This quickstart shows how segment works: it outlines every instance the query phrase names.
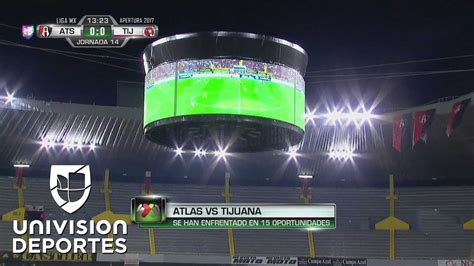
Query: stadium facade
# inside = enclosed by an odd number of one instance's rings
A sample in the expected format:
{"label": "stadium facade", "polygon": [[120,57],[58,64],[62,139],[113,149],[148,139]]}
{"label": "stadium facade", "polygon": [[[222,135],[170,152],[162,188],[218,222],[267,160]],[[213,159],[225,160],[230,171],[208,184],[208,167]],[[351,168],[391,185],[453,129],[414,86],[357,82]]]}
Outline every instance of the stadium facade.
{"label": "stadium facade", "polygon": [[[471,104],[465,111],[463,121],[452,136],[446,137],[446,127],[454,103],[474,96],[470,94],[455,99],[374,116],[370,123],[331,125],[317,119],[306,122],[306,135],[294,155],[289,150],[246,154],[230,154],[226,161],[232,168],[210,152],[201,157],[189,152],[177,157],[176,151],[149,142],[143,135],[143,110],[136,108],[98,106],[19,99],[2,102],[0,108],[0,173],[1,191],[0,212],[4,214],[18,206],[18,198],[14,175],[14,164],[27,164],[31,166],[24,171],[24,205],[43,205],[47,219],[65,219],[92,218],[107,208],[104,198],[104,187],[111,190],[109,208],[116,213],[129,213],[129,199],[142,193],[145,170],[152,173],[152,191],[164,195],[177,201],[198,202],[224,202],[224,173],[230,172],[231,180],[232,202],[257,202],[302,203],[300,172],[314,176],[311,190],[312,202],[333,202],[337,204],[337,229],[313,232],[315,253],[319,257],[367,258],[370,265],[381,265],[391,256],[389,231],[377,230],[379,222],[389,215],[389,203],[387,199],[389,174],[394,174],[397,198],[395,216],[408,224],[408,229],[396,233],[396,258],[405,260],[396,265],[437,265],[437,261],[469,259],[474,255],[474,231],[466,224],[474,218],[473,154],[474,110]],[[192,262],[230,264],[230,255],[307,257],[311,253],[306,232],[295,230],[233,230],[234,254],[230,254],[228,234],[226,230],[154,230],[154,255],[150,255],[150,235],[147,231],[130,224],[127,240],[129,254],[121,256],[96,255],[102,260],[123,261],[136,255],[144,262],[188,263]],[[72,215],[64,214],[52,200],[48,186],[49,169],[52,164],[89,164],[94,177],[91,195],[84,208]],[[392,149],[392,128],[394,119],[398,114],[436,109],[427,144],[399,153]],[[331,160],[328,155],[337,145],[349,145],[355,155],[353,161]],[[0,251],[11,251],[11,223],[3,221],[0,225]],[[105,168],[111,169],[110,184],[102,178]]]}

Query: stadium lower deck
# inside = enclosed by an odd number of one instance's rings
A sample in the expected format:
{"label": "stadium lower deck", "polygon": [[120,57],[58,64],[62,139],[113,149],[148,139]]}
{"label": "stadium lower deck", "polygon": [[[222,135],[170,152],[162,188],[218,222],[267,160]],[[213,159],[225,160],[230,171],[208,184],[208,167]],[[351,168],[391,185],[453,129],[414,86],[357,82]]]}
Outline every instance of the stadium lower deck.
{"label": "stadium lower deck", "polygon": [[[390,148],[391,116],[382,117],[381,122],[372,128],[348,129],[343,132],[353,134],[358,152],[368,155],[356,161],[360,171],[347,173],[347,169],[335,168],[333,163],[321,155],[330,147],[318,139],[340,141],[333,128],[308,126],[300,151],[320,159],[311,161],[303,157],[297,158],[302,166],[319,172],[311,188],[312,202],[337,204],[336,229],[313,231],[315,254],[319,257],[367,259],[368,265],[437,265],[438,261],[468,259],[474,255],[474,231],[467,228],[466,223],[474,218],[474,187],[472,183],[472,165],[472,107],[466,111],[463,123],[456,135],[448,139],[445,135],[445,127],[451,102],[428,106],[437,108],[439,115],[433,123],[431,142],[418,151],[425,159],[417,161],[414,153],[410,153],[405,164],[391,169],[404,169],[407,173],[395,173],[396,189],[395,216],[411,225],[408,231],[395,231],[395,261],[387,261],[390,255],[390,232],[376,229],[375,225],[389,215],[388,188],[388,173],[382,166],[391,157],[383,152]],[[187,165],[179,160],[172,162],[162,159],[164,154],[169,157],[173,151],[149,143],[142,135],[142,110],[130,108],[96,106],[23,100],[17,100],[12,104],[0,106],[0,135],[2,152],[0,156],[0,214],[8,212],[18,207],[18,196],[15,181],[13,163],[32,164],[25,172],[24,204],[44,206],[46,219],[88,219],[105,210],[103,187],[103,169],[111,167],[111,210],[116,213],[129,214],[130,197],[142,194],[144,172],[153,167],[152,192],[166,196],[178,202],[224,202],[223,172],[200,176],[204,162],[191,154],[184,155],[192,161]],[[121,263],[126,260],[154,263],[158,262],[173,263],[231,264],[228,230],[184,230],[154,229],[156,253],[150,256],[149,231],[130,224],[127,237],[127,256],[99,254],[93,258],[98,261],[113,261]],[[262,168],[279,171],[280,161],[265,161],[258,155],[250,155],[246,162],[235,161],[238,174],[231,177],[231,203],[303,203],[301,181],[285,182],[286,178],[294,169],[290,168],[280,176],[268,178],[261,174]],[[233,230],[233,248],[236,256],[267,256],[308,257],[310,253],[307,230]],[[73,215],[66,214],[52,201],[48,185],[50,164],[89,163],[94,170],[91,195],[85,206]],[[0,222],[0,251],[8,253],[12,249],[10,240],[13,236],[12,222]],[[80,135],[85,144],[82,149],[73,142]],[[360,141],[368,130],[373,141]],[[175,172],[161,169],[174,164]],[[374,175],[365,175],[370,170]]]}
{"label": "stadium lower deck", "polygon": [[[411,225],[411,231],[396,232],[396,256],[401,259],[426,259],[469,258],[473,242],[474,232],[463,230],[463,222],[471,219],[474,212],[474,187],[425,187],[397,189],[399,199],[396,204],[396,216]],[[358,257],[383,259],[389,256],[389,232],[375,230],[374,225],[388,215],[388,203],[385,198],[389,189],[379,188],[313,188],[312,193],[314,202],[334,202],[337,206],[337,230],[314,231],[314,238],[317,255],[324,257]],[[234,230],[235,251],[237,255],[290,256],[306,256],[308,252],[308,243],[305,230]],[[226,230],[185,230],[155,229],[156,249],[158,254],[224,255],[229,254]],[[46,219],[88,219],[104,210],[104,195],[101,191],[102,182],[94,182],[89,200],[83,208],[73,215],[67,215],[51,200],[47,178],[25,178],[25,204],[45,206]],[[253,202],[258,203],[301,203],[301,189],[294,187],[255,187],[237,186],[232,188],[232,202],[241,203]],[[165,195],[175,202],[225,202],[222,196],[223,186],[156,184],[152,186],[154,193]],[[111,209],[116,213],[128,213],[130,198],[141,194],[142,184],[138,183],[111,182]],[[149,254],[148,231],[131,224],[127,237],[128,253]],[[17,198],[13,177],[1,176],[0,181],[3,196],[0,205],[0,211],[4,213],[17,207]],[[0,226],[0,250],[11,250],[11,244],[9,240],[13,237],[12,224],[3,222]]]}

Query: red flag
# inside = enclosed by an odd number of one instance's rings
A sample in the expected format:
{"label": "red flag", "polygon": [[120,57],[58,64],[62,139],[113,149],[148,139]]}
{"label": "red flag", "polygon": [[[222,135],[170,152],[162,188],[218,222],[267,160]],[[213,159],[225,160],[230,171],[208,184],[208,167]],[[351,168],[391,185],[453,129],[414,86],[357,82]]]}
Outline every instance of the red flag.
{"label": "red flag", "polygon": [[454,102],[452,109],[447,128],[446,133],[448,137],[450,137],[454,130],[456,128],[460,125],[464,112],[468,105],[471,99],[469,98],[455,103]]}
{"label": "red flag", "polygon": [[311,179],[307,178],[304,178],[303,181],[303,195],[306,199],[309,195],[309,180]]}
{"label": "red flag", "polygon": [[151,173],[150,171],[146,171],[145,175],[144,184],[144,188],[143,190],[145,194],[150,194],[151,190]]}
{"label": "red flag", "polygon": [[23,188],[23,168],[21,167],[16,167],[16,182],[17,188]]}
{"label": "red flag", "polygon": [[412,113],[407,113],[409,114],[404,114],[398,115],[393,118],[393,125],[392,144],[393,148],[399,152],[408,147],[409,147],[409,143],[411,131]]}
{"label": "red flag", "polygon": [[436,109],[429,109],[431,110],[420,111],[415,113],[414,129],[413,134],[412,148],[421,140],[423,140],[426,144],[427,142],[428,135],[435,113]]}

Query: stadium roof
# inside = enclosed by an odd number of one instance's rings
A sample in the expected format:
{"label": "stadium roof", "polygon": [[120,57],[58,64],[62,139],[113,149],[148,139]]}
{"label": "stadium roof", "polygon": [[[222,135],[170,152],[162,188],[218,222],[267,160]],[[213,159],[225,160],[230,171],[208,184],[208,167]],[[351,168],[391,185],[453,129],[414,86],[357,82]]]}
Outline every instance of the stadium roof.
{"label": "stadium roof", "polygon": [[[210,151],[205,155],[187,153],[178,155],[175,150],[156,145],[144,138],[142,127],[143,109],[134,108],[98,106],[19,99],[11,101],[0,101],[0,173],[13,175],[13,164],[18,163],[30,164],[27,175],[48,177],[50,164],[90,164],[95,177],[100,177],[104,168],[110,167],[114,179],[142,181],[145,170],[152,170],[154,181],[177,183],[222,184],[225,171],[231,172],[233,184],[299,185],[298,173],[313,174],[316,184],[332,186],[359,185],[382,185],[387,181],[386,175],[394,173],[401,185],[474,184],[472,177],[474,150],[474,107],[470,106],[466,111],[461,125],[449,139],[446,135],[446,127],[453,102],[466,98],[473,97],[472,93],[456,99],[380,115],[359,125],[344,123],[329,124],[322,119],[308,122],[304,140],[296,150],[247,154],[230,154],[224,158],[217,156]],[[436,108],[436,115],[433,122],[428,143],[400,154],[391,147],[392,135],[392,117],[398,113]],[[329,151],[349,146],[354,155],[352,160],[330,159]]]}

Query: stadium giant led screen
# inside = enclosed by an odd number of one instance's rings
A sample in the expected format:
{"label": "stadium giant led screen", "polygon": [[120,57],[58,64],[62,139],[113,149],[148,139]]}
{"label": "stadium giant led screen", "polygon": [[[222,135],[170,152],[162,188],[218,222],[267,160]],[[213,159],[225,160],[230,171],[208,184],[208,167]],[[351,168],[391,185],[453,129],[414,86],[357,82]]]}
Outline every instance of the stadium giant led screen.
{"label": "stadium giant led screen", "polygon": [[284,66],[246,60],[232,59],[206,59],[202,60],[188,60],[162,64],[152,69],[146,76],[144,126],[159,120],[179,116],[218,114],[246,116],[273,119],[294,125],[304,130],[304,111],[305,101],[303,77],[295,70]]}

